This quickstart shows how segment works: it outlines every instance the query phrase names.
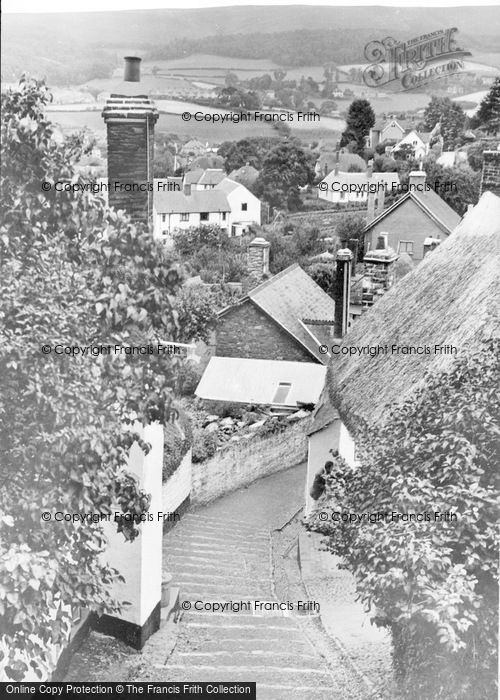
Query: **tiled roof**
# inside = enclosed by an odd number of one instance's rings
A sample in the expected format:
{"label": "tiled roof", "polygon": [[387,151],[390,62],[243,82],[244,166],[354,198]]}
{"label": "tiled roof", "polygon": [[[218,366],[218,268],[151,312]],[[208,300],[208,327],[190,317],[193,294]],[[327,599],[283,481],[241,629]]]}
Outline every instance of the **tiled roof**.
{"label": "tiled roof", "polygon": [[205,191],[192,191],[191,195],[186,195],[182,192],[154,192],[154,207],[159,214],[175,213],[224,212],[230,212],[230,208],[225,193],[219,190],[213,189]]}
{"label": "tiled roof", "polygon": [[255,288],[248,293],[248,298],[296,339],[317,359],[322,363],[326,361],[324,356],[319,353],[318,347],[321,343],[310,324],[307,329],[303,319],[311,319],[322,321],[326,324],[333,324],[334,318],[334,301],[312,279],[298,264],[294,264],[271,278]]}

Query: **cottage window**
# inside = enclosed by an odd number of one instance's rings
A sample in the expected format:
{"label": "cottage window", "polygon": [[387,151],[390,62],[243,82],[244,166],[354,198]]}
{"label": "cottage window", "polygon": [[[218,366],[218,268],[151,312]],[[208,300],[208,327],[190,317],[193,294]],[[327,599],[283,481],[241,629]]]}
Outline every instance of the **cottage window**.
{"label": "cottage window", "polygon": [[222,220],[225,221],[226,221],[226,212],[223,212],[222,215]]}
{"label": "cottage window", "polygon": [[180,218],[180,220],[185,222],[189,221],[189,213],[181,213]]}
{"label": "cottage window", "polygon": [[399,243],[399,247],[398,252],[401,253],[406,253],[409,255],[413,255],[414,251],[414,242],[412,241],[405,241],[401,240]]}
{"label": "cottage window", "polygon": [[209,219],[209,213],[207,212],[201,212],[200,215],[200,221],[208,221]]}
{"label": "cottage window", "polygon": [[163,224],[166,220],[166,214],[163,214],[161,215],[162,219]]}
{"label": "cottage window", "polygon": [[284,383],[280,382],[277,389],[273,399],[271,403],[277,403],[284,404],[287,398],[291,388],[291,383]]}
{"label": "cottage window", "polygon": [[247,211],[247,203],[242,203],[241,206],[241,210],[243,211]]}

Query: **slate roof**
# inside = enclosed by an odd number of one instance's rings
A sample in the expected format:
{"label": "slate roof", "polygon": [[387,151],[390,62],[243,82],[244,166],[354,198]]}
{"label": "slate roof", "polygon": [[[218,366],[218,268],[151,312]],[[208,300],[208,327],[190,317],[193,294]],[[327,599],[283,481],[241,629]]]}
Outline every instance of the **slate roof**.
{"label": "slate roof", "polygon": [[208,168],[204,170],[199,168],[186,172],[184,180],[185,184],[191,185],[195,184],[200,185],[210,185],[214,186],[227,176],[224,171],[220,169]]}
{"label": "slate roof", "polygon": [[[302,404],[316,404],[324,386],[327,368],[315,363],[213,356],[210,360],[194,393],[202,399],[219,401],[289,407],[297,407]],[[280,383],[291,384],[290,390],[281,402],[274,399]]]}
{"label": "slate roof", "polygon": [[461,218],[433,189],[422,192],[410,191],[397,200],[394,204],[372,220],[365,228],[365,232],[382,220],[398,207],[410,198],[432,219],[440,226],[445,233],[450,234],[453,229],[457,226]]}
{"label": "slate roof", "polygon": [[230,208],[225,193],[219,190],[213,189],[205,191],[192,191],[190,195],[185,195],[184,192],[154,192],[154,206],[158,214],[179,213],[220,212],[230,212]]}
{"label": "slate roof", "polygon": [[[326,356],[319,353],[318,347],[322,344],[321,336],[324,336],[326,325],[333,330],[334,314],[334,301],[312,279],[299,265],[295,263],[253,289],[239,303],[249,300],[271,318],[302,345],[311,355],[323,364],[327,361]],[[221,317],[235,306],[225,308],[220,313]],[[319,322],[324,322],[316,327],[304,320]]]}

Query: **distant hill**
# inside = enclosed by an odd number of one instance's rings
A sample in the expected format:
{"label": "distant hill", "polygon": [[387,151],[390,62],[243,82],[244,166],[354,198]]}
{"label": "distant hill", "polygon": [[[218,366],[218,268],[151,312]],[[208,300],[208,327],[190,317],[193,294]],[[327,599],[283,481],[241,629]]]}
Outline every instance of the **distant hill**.
{"label": "distant hill", "polygon": [[[119,61],[124,51],[169,58],[196,53],[208,53],[249,58],[270,58],[285,65],[303,65],[331,60],[343,61],[360,60],[365,42],[390,35],[403,40],[453,25],[459,29],[460,43],[469,50],[498,51],[498,37],[500,33],[500,7],[477,7],[437,8],[274,6],[244,6],[219,8],[121,11],[96,13],[2,14],[2,79],[8,81],[16,79],[25,70],[35,75],[45,75],[55,84],[79,84],[91,78],[106,77]],[[297,45],[296,36],[302,39]]]}

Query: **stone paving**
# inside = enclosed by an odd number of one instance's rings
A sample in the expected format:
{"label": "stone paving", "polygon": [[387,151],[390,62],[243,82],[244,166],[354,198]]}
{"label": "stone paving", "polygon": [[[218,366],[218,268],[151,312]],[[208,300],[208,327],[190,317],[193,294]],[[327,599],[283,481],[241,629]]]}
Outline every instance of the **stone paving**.
{"label": "stone paving", "polygon": [[137,669],[133,681],[256,681],[258,700],[324,700],[332,698],[366,698],[366,688],[340,653],[327,661],[312,643],[299,616],[291,612],[289,617],[278,611],[257,615],[250,611],[215,613],[194,610],[195,602],[277,601],[274,585],[270,542],[271,530],[285,524],[302,505],[304,465],[258,481],[203,508],[188,513],[164,539],[164,570],[173,574],[172,585],[180,586],[182,603],[193,607],[182,614],[176,646],[170,654],[156,653]]}

